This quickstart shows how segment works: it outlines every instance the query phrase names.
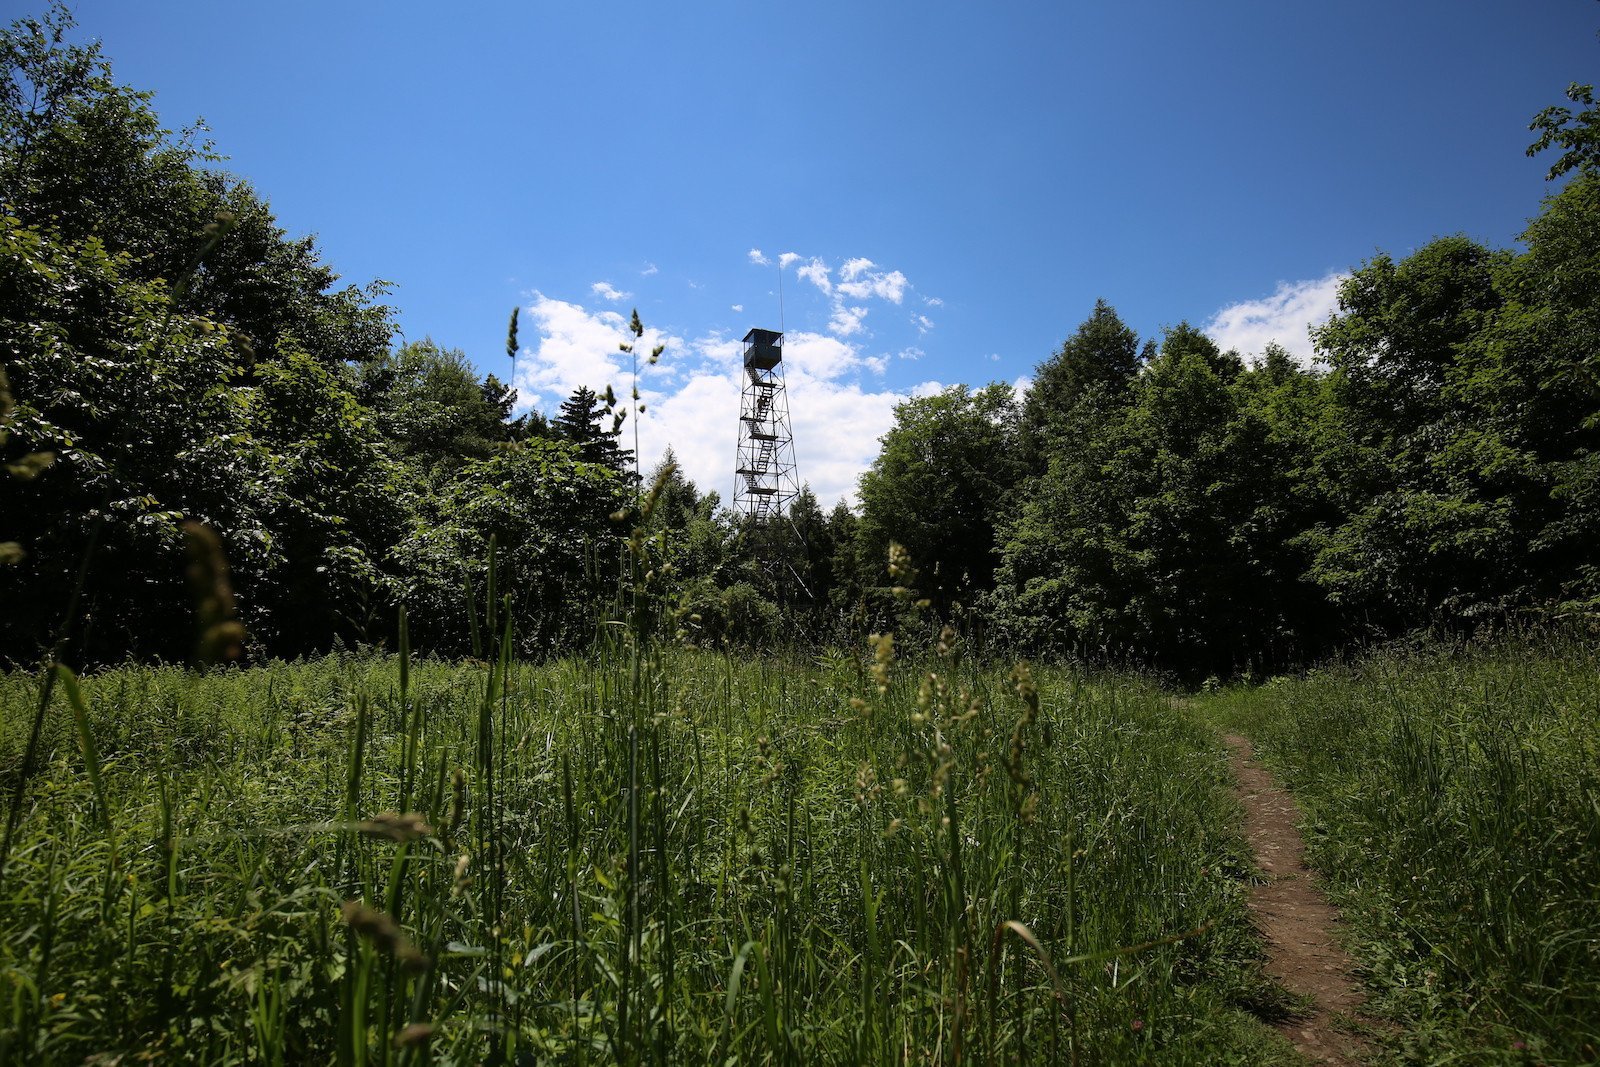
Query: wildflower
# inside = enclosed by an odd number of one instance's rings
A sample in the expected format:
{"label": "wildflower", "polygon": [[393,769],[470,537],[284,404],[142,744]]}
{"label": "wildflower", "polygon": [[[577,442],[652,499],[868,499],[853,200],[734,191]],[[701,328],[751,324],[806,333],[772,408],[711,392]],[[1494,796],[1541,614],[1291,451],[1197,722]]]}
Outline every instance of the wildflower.
{"label": "wildflower", "polygon": [[1130,1028],[1135,1032],[1141,1032],[1144,1027],[1144,1023],[1142,1019],[1136,1018],[1131,1021]]}

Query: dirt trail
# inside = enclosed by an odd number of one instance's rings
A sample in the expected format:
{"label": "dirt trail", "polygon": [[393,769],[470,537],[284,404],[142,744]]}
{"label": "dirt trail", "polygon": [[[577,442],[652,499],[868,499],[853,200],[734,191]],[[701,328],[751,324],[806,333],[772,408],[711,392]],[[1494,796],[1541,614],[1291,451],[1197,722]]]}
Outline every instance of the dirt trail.
{"label": "dirt trail", "polygon": [[1256,762],[1250,740],[1230,734],[1224,738],[1231,751],[1237,794],[1245,810],[1244,830],[1267,881],[1251,889],[1250,909],[1269,947],[1265,970],[1292,992],[1314,998],[1312,1015],[1280,1024],[1279,1028],[1305,1058],[1316,1064],[1355,1065],[1369,1060],[1373,1047],[1362,1038],[1336,1026],[1339,1017],[1356,1016],[1365,997],[1350,976],[1353,964],[1334,938],[1340,915],[1312,883],[1312,873],[1304,862],[1304,844],[1297,828],[1299,813],[1292,796],[1276,786],[1270,774]]}

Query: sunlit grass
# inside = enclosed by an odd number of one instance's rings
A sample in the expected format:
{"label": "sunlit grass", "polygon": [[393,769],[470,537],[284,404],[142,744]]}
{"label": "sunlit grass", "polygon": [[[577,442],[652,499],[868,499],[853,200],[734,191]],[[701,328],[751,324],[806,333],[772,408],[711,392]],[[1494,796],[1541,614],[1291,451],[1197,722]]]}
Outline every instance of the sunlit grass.
{"label": "sunlit grass", "polygon": [[[68,709],[57,698],[0,896],[0,1033],[7,1061],[78,1063],[99,1052],[182,1056],[197,1062],[481,1062],[497,1054],[540,1062],[1263,1062],[1280,1047],[1242,1008],[1269,1009],[1281,999],[1254,971],[1255,944],[1242,907],[1244,860],[1226,797],[1226,765],[1213,739],[1142,682],[1046,670],[1032,677],[969,667],[954,654],[885,663],[881,692],[867,661],[840,654],[814,664],[687,652],[639,653],[623,640],[584,660],[483,665],[353,656],[201,674],[176,668],[126,668],[83,679],[86,722],[97,744],[102,808]],[[0,679],[0,766],[14,785],[38,682],[19,674]]]}
{"label": "sunlit grass", "polygon": [[1452,653],[1384,654],[1354,666],[1211,697],[1207,711],[1255,738],[1258,750],[1296,794],[1306,813],[1310,853],[1344,911],[1356,953],[1368,968],[1382,1004],[1405,1024],[1397,1038],[1417,1059],[1432,1062],[1592,1062],[1600,1053],[1600,655],[1586,635],[1545,635]]}

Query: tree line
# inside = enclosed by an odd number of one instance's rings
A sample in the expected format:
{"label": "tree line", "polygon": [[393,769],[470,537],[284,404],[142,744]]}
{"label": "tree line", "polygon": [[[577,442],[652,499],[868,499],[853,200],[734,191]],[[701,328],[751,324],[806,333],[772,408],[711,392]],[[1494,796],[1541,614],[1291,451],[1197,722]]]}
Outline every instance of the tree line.
{"label": "tree line", "polygon": [[[513,390],[433,340],[399,344],[383,284],[343,285],[309,239],[286,235],[259,192],[221,169],[201,129],[164,130],[147,93],[119,85],[98,46],[73,43],[71,18],[59,4],[42,18],[17,20],[0,38],[0,460],[0,663],[29,664],[66,635],[70,657],[83,662],[186,657],[195,640],[182,522],[203,522],[221,537],[250,654],[290,656],[391,638],[403,606],[417,648],[467,654],[491,595],[508,598],[522,651],[538,655],[587,642],[615,605],[624,557],[649,560],[640,587],[678,638],[702,644],[853,641],[874,629],[908,625],[908,602],[1005,648],[1126,660],[1189,674],[1274,669],[1362,640],[1426,626],[1472,627],[1531,611],[1592,612],[1600,602],[1595,540],[1599,520],[1600,174],[1591,91],[1569,91],[1585,112],[1551,107],[1535,119],[1539,149],[1561,149],[1551,178],[1566,178],[1513,251],[1445,237],[1400,260],[1378,255],[1344,281],[1338,313],[1315,333],[1321,363],[1304,367],[1275,345],[1250,364],[1185,323],[1142,343],[1104,301],[1038,369],[1024,397],[1000,384],[905,401],[851,509],[801,493],[780,522],[745,524],[665,462],[641,479],[619,437],[629,403],[579,389],[553,419],[512,413]],[[918,568],[914,597],[885,568],[896,542]]]}

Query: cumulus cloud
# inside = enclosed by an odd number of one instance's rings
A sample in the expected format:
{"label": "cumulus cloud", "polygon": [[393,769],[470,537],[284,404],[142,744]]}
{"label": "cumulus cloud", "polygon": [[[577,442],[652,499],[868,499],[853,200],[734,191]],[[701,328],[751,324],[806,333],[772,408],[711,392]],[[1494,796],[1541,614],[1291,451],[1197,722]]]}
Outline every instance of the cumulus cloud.
{"label": "cumulus cloud", "polygon": [[904,274],[898,270],[885,273],[873,273],[858,281],[847,283],[839,286],[839,290],[846,295],[857,298],[876,297],[898,305],[902,302],[904,293],[909,284]]}
{"label": "cumulus cloud", "polygon": [[608,301],[615,302],[629,298],[632,294],[618,289],[607,282],[601,281],[593,284],[590,289],[594,294]]}
{"label": "cumulus cloud", "polygon": [[798,269],[796,273],[799,278],[810,282],[823,293],[829,295],[833,294],[833,287],[830,277],[830,269],[820,258],[813,258],[809,263]]}
{"label": "cumulus cloud", "polygon": [[731,310],[736,313],[742,313],[744,310],[744,306],[741,304],[735,304],[731,306]]}
{"label": "cumulus cloud", "polygon": [[847,307],[840,303],[834,306],[828,327],[829,331],[839,337],[848,337],[861,331],[862,327],[861,323],[868,312],[867,308],[858,306]]}
{"label": "cumulus cloud", "polygon": [[651,263],[647,263],[644,269],[640,272],[642,276],[649,276],[657,274],[659,270],[658,266],[653,262]]}
{"label": "cumulus cloud", "polygon": [[[801,264],[795,272],[798,279],[808,283],[830,301],[830,316],[827,329],[837,337],[849,337],[866,332],[865,321],[874,299],[900,305],[912,286],[904,273],[898,270],[885,270],[868,257],[851,257],[846,259],[835,275],[833,268],[820,257],[807,258],[795,252],[785,252],[779,258],[780,267],[786,268],[793,263]],[[932,326],[931,320],[924,319],[923,333]]]}
{"label": "cumulus cloud", "polygon": [[[881,374],[890,362],[887,355],[866,355],[856,343],[824,333],[794,331],[785,336],[784,363],[799,475],[826,505],[838,499],[854,500],[857,480],[877,454],[879,438],[893,425],[895,406],[909,394],[863,383],[863,376]],[[731,504],[740,397],[743,382],[740,341],[714,333],[691,339],[651,328],[640,343],[640,352],[660,343],[668,346],[658,367],[640,363],[640,390],[647,412],[637,414],[641,467],[648,472],[670,445],[686,475],[703,491],[715,490]],[[550,414],[579,384],[603,392],[608,383],[623,397],[630,388],[631,361],[617,346],[629,340],[626,317],[611,309],[586,307],[536,294],[526,311],[534,338],[517,364],[518,409],[538,407]],[[926,383],[911,390],[914,395],[931,395],[943,387],[938,383]]]}
{"label": "cumulus cloud", "polygon": [[907,346],[898,353],[900,359],[913,361],[922,358],[925,354],[924,350],[916,346]]}
{"label": "cumulus cloud", "polygon": [[840,280],[836,288],[840,295],[854,299],[879,298],[899,304],[908,285],[905,275],[899,271],[884,272],[872,270],[877,264],[865,257],[856,257],[846,261],[839,271]]}
{"label": "cumulus cloud", "polygon": [[872,260],[862,257],[857,257],[846,261],[840,271],[841,280],[849,281],[854,279],[875,265]]}
{"label": "cumulus cloud", "polygon": [[[618,346],[632,341],[627,318],[613,310],[590,311],[582,306],[535,293],[534,303],[525,310],[538,340],[522,350],[529,358],[519,359],[515,373],[519,408],[554,406],[581,385],[602,393],[607,384],[621,386],[625,357]],[[682,343],[659,329],[647,328],[636,349],[645,353],[658,344],[666,344],[669,351]],[[649,377],[669,378],[672,368],[665,364],[652,367],[647,364],[641,368],[641,379]]]}
{"label": "cumulus cloud", "polygon": [[1318,279],[1293,282],[1280,282],[1272,295],[1261,299],[1238,302],[1220,309],[1205,326],[1205,332],[1224,349],[1236,349],[1247,357],[1258,357],[1269,342],[1275,341],[1303,364],[1310,364],[1314,353],[1308,329],[1324,322],[1337,308],[1337,290],[1347,276],[1336,271]]}
{"label": "cumulus cloud", "polygon": [[940,307],[944,305],[944,301],[938,297],[933,297],[924,297],[923,301],[926,306],[933,307]]}
{"label": "cumulus cloud", "polygon": [[769,265],[771,261],[764,255],[760,249],[752,248],[746,253],[750,264],[762,266]]}
{"label": "cumulus cloud", "polygon": [[912,319],[918,327],[919,334],[926,334],[934,328],[935,324],[932,320],[925,315],[917,315]]}
{"label": "cumulus cloud", "polygon": [[862,356],[857,346],[830,336],[804,331],[788,333],[785,338],[784,365],[792,370],[798,368],[813,379],[830,381],[839,379],[862,366]]}

